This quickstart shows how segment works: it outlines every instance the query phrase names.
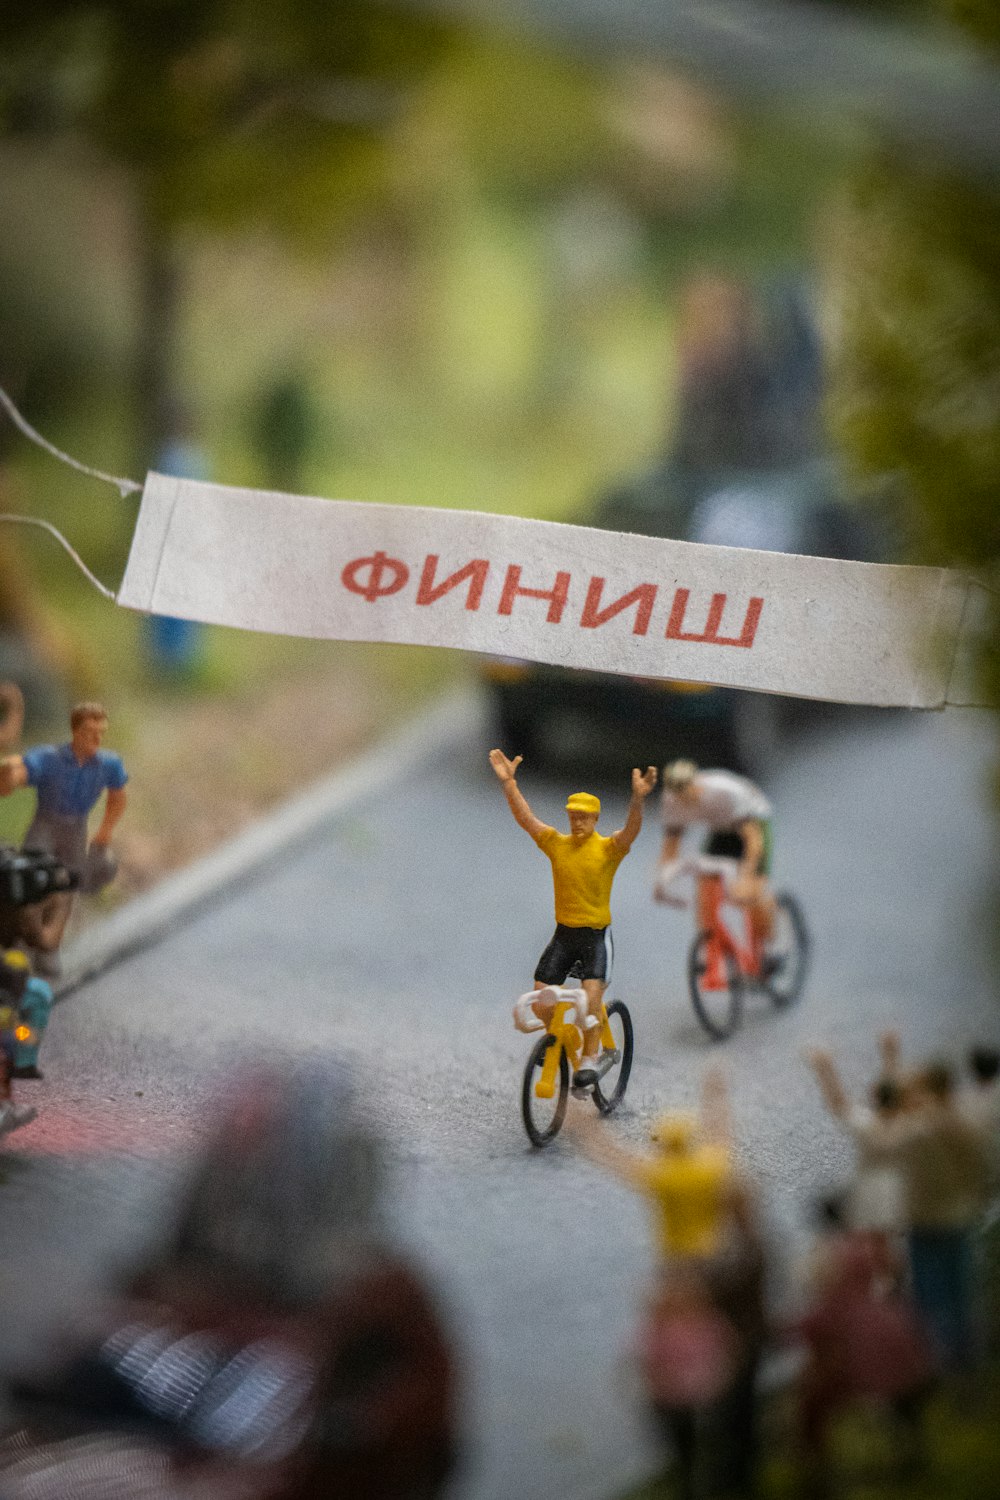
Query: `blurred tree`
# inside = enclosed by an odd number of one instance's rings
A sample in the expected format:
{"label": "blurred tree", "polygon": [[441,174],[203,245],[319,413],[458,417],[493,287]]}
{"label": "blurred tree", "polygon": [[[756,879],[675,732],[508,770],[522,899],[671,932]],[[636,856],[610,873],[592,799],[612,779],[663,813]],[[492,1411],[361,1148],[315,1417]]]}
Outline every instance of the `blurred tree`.
{"label": "blurred tree", "polygon": [[253,414],[252,440],[260,459],[265,483],[271,489],[293,491],[301,489],[306,462],[316,439],[318,424],[305,372],[294,368],[269,379],[259,393]]}
{"label": "blurred tree", "polygon": [[143,464],[166,437],[159,424],[175,382],[173,368],[180,287],[179,231],[188,226],[223,228],[262,223],[300,246],[321,246],[332,230],[387,188],[388,132],[404,105],[406,92],[441,52],[448,33],[442,25],[413,9],[367,0],[273,0],[265,7],[248,0],[45,0],[5,0],[0,9],[0,131],[37,133],[69,128],[83,132],[100,151],[126,169],[133,184],[140,243],[142,305],[137,375]]}
{"label": "blurred tree", "polygon": [[[863,474],[892,482],[914,559],[972,569],[993,585],[1000,583],[1000,508],[996,502],[1000,470],[1000,193],[954,174],[932,160],[886,151],[871,158],[853,182],[833,257],[833,272],[841,309],[841,329],[833,365],[831,413],[835,428]],[[991,0],[939,0],[939,8],[996,56],[1000,56],[1000,8]],[[992,595],[989,621],[980,643],[978,667],[990,701],[1000,707],[1000,596]]]}

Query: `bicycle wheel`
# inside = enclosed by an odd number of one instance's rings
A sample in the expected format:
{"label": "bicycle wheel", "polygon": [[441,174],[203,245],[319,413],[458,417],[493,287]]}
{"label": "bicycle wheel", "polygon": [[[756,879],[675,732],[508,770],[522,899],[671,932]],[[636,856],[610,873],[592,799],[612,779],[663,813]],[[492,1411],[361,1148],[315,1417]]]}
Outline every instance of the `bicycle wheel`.
{"label": "bicycle wheel", "polygon": [[521,1100],[523,1121],[529,1138],[534,1146],[541,1147],[553,1140],[560,1130],[566,1111],[569,1086],[569,1068],[565,1050],[561,1048],[555,1089],[551,1099],[539,1098],[535,1088],[540,1079],[548,1048],[557,1044],[554,1036],[547,1034],[538,1040],[529,1058],[524,1075]]}
{"label": "bicycle wheel", "polygon": [[715,964],[709,962],[709,934],[701,933],[695,939],[689,952],[688,963],[689,988],[696,1015],[707,1032],[715,1040],[725,1039],[738,1027],[741,1018],[744,986],[744,980],[736,956],[724,949]]}
{"label": "bicycle wheel", "polygon": [[804,984],[808,967],[810,943],[807,928],[799,903],[789,893],[779,893],[776,898],[776,913],[774,935],[769,945],[766,959],[767,971],[764,986],[776,1006],[782,1007],[792,1004],[799,996]]}
{"label": "bicycle wheel", "polygon": [[633,1028],[630,1014],[623,1001],[615,999],[607,1007],[608,1021],[615,1039],[615,1048],[619,1059],[599,1080],[592,1090],[594,1103],[601,1112],[607,1114],[617,1107],[624,1095],[630,1075],[633,1055]]}

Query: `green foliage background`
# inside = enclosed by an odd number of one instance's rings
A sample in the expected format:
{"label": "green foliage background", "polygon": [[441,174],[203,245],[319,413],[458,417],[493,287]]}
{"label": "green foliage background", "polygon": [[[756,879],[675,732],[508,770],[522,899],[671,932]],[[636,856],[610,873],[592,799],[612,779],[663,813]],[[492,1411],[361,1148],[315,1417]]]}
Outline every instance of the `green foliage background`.
{"label": "green foliage background", "polygon": [[[971,569],[994,591],[1000,583],[1000,194],[990,187],[953,173],[932,158],[887,151],[877,153],[855,174],[845,198],[831,269],[843,321],[833,369],[830,409],[834,429],[864,480],[888,482],[915,560]],[[982,0],[946,0],[939,9],[1000,60],[1000,7]],[[977,650],[980,681],[991,703],[1000,706],[1000,607],[993,593]]]}

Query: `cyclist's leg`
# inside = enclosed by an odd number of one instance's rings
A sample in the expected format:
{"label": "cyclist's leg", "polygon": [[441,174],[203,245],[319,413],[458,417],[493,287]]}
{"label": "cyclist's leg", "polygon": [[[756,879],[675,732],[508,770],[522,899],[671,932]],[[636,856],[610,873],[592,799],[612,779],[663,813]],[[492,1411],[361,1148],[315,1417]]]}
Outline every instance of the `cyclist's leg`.
{"label": "cyclist's leg", "polygon": [[762,946],[770,941],[774,933],[776,906],[774,895],[767,877],[762,875],[757,877],[753,902],[749,908],[751,924],[756,942]]}
{"label": "cyclist's leg", "polygon": [[770,881],[773,845],[773,825],[771,819],[762,821],[763,848],[758,866],[755,894],[750,910],[751,924],[756,942],[762,947],[770,941],[774,934],[776,914],[776,903]]}
{"label": "cyclist's leg", "polygon": [[[596,1022],[600,1023],[603,997],[607,987],[603,980],[586,979],[581,982],[588,999],[588,1013]],[[600,1049],[601,1024],[597,1024],[587,1028],[584,1033],[583,1054],[585,1059],[595,1060]]]}
{"label": "cyclist's leg", "polygon": [[613,958],[613,946],[610,927],[602,930],[586,929],[593,937],[585,943],[587,950],[584,962],[581,984],[587,997],[589,1015],[597,1024],[587,1027],[584,1033],[583,1055],[585,1060],[595,1061],[600,1051],[601,1021],[603,998],[610,981]]}
{"label": "cyclist's leg", "polygon": [[[564,984],[574,959],[566,949],[565,935],[558,925],[555,933],[538,961],[533,979],[533,988],[538,993],[550,987]],[[541,999],[534,1001],[531,1008],[547,1027],[551,1023],[557,1001],[549,999]]]}
{"label": "cyclist's leg", "polygon": [[720,877],[715,875],[699,875],[697,883],[696,903],[697,923],[697,931],[706,933],[714,931],[719,923],[719,911],[724,884],[729,883],[720,881]]}

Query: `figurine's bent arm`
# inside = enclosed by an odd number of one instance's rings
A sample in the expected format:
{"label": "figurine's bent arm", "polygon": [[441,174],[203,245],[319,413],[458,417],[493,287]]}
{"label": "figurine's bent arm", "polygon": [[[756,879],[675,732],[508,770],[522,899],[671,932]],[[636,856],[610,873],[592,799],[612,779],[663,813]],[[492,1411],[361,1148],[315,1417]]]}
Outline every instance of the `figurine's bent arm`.
{"label": "figurine's bent arm", "polygon": [[28,784],[28,771],[22,756],[14,755],[3,759],[0,763],[0,796],[5,796]]}
{"label": "figurine's bent arm", "polygon": [[760,822],[754,819],[749,819],[739,825],[739,830],[744,842],[744,853],[739,869],[740,876],[744,878],[751,877],[757,874],[765,846],[763,831]]}
{"label": "figurine's bent arm", "polygon": [[661,846],[660,863],[664,865],[672,863],[678,859],[685,829],[677,827],[667,827],[664,831],[663,841]]}
{"label": "figurine's bent arm", "polygon": [[100,826],[92,841],[96,845],[103,846],[109,843],[113,831],[125,810],[127,799],[125,788],[107,790],[105,810]]}

